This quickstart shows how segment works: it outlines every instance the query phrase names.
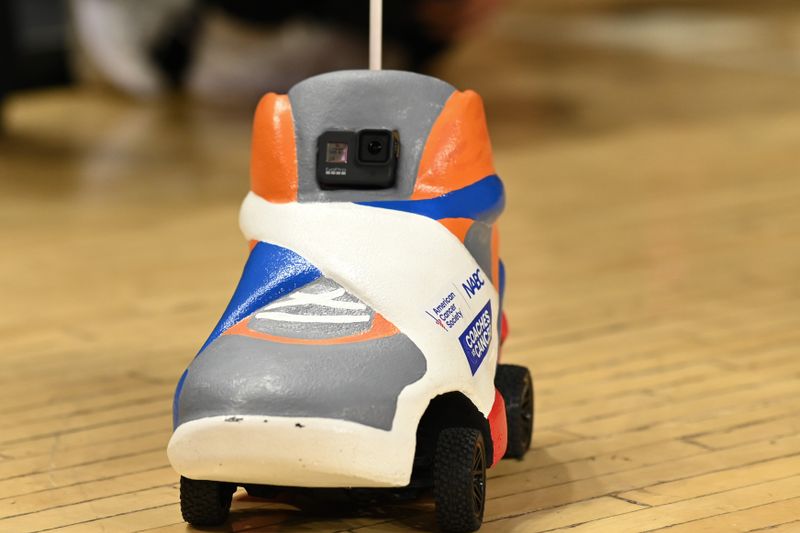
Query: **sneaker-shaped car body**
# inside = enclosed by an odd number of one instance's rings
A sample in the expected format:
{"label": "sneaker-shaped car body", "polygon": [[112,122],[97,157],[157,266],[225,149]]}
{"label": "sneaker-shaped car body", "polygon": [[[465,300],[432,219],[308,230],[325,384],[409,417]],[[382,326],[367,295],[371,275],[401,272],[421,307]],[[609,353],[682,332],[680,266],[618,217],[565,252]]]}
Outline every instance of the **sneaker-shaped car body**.
{"label": "sneaker-shaped car body", "polygon": [[486,469],[504,457],[521,457],[531,444],[533,393],[530,375],[524,367],[498,364],[499,348],[507,330],[502,309],[504,270],[498,254],[497,220],[504,207],[504,186],[495,172],[481,98],[472,91],[462,92],[432,77],[397,71],[341,71],[307,79],[283,95],[267,94],[257,107],[253,135],[250,191],[241,208],[240,225],[252,248],[237,289],[217,326],[181,378],[174,397],[174,432],[168,446],[169,461],[181,476],[181,500],[184,519],[199,526],[225,522],[236,486],[257,492],[257,487],[404,487],[412,483],[433,485],[440,527],[450,531],[471,531],[480,527],[484,508]]}

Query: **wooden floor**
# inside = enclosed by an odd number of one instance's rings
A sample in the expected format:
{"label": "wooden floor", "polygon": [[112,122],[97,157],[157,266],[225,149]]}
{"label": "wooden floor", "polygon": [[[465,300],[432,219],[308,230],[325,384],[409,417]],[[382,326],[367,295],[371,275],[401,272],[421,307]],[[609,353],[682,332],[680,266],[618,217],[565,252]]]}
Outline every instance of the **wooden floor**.
{"label": "wooden floor", "polygon": [[[441,76],[484,93],[492,118],[497,166],[507,183],[508,205],[502,228],[511,334],[503,358],[531,366],[538,388],[534,449],[521,462],[504,462],[491,472],[484,531],[634,532],[667,528],[669,532],[800,531],[800,65],[797,61],[800,8],[783,2],[752,12],[718,1],[708,10],[668,9],[605,10],[605,1],[584,2],[597,12],[558,8],[558,2],[517,3],[479,37],[451,52],[436,69]],[[247,186],[249,110],[209,110],[182,102],[139,104],[97,91],[64,90],[18,96],[7,109],[7,132],[0,149],[0,531],[185,531],[178,508],[177,478],[165,456],[174,383],[224,308],[247,253],[237,228],[237,208]],[[359,505],[303,500],[272,504],[237,495],[229,531],[422,531],[433,527],[430,501]]]}

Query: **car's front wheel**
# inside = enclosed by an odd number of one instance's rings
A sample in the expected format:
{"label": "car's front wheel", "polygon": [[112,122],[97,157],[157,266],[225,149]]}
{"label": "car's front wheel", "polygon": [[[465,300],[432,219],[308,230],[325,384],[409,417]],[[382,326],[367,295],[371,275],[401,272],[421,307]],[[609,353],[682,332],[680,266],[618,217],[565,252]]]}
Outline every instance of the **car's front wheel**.
{"label": "car's front wheel", "polygon": [[181,510],[184,520],[193,526],[214,526],[223,524],[228,517],[232,500],[232,496],[236,489],[236,485],[215,481],[195,480],[180,476],[180,496]]}
{"label": "car's front wheel", "polygon": [[483,518],[486,490],[486,474],[487,462],[485,442],[481,431],[471,428],[458,427],[443,429],[438,436],[434,464],[434,493],[437,519],[440,529],[449,532],[471,532],[480,528]]}

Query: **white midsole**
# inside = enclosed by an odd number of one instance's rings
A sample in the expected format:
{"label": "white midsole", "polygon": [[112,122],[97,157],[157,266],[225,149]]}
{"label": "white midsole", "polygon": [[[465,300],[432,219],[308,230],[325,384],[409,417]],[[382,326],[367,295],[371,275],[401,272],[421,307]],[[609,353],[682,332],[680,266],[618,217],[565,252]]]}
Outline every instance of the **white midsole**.
{"label": "white midsole", "polygon": [[177,472],[188,478],[229,482],[308,487],[401,487],[409,483],[415,448],[415,431],[386,431],[347,421],[317,418],[250,416],[221,416],[199,419],[182,424],[174,432],[168,446],[169,461]]}

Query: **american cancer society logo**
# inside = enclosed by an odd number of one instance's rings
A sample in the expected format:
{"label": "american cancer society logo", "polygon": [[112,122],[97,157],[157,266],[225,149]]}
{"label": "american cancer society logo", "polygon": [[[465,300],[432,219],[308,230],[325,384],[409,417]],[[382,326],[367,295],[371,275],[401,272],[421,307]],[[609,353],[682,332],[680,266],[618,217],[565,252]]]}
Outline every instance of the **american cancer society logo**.
{"label": "american cancer society logo", "polygon": [[470,366],[472,374],[474,375],[487,354],[492,338],[492,315],[490,302],[487,302],[475,318],[470,323],[465,330],[459,337],[460,343]]}

